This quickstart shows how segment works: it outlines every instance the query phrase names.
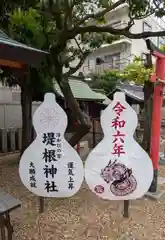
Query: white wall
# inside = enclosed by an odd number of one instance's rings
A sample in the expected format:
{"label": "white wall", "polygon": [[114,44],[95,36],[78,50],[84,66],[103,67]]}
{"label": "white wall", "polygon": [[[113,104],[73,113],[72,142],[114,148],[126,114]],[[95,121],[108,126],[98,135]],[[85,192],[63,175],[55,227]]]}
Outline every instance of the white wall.
{"label": "white wall", "polygon": [[[21,105],[18,103],[12,103],[6,102],[8,103],[0,103],[0,129],[3,128],[7,129],[10,128],[21,128],[22,126],[22,116]],[[36,110],[39,105],[39,103],[34,103],[32,107],[32,114]]]}
{"label": "white wall", "polygon": [[20,102],[20,91],[19,87],[11,88],[4,86],[2,86],[1,82],[0,85],[0,102],[10,102],[15,101]]}
{"label": "white wall", "polygon": [[[20,102],[20,92],[19,88],[13,88],[11,89],[0,85],[0,128],[21,128],[22,124],[22,114]],[[32,114],[40,104],[39,102],[37,103],[33,103],[32,110]]]}
{"label": "white wall", "polygon": [[10,90],[4,87],[1,87],[0,90],[0,101],[12,101],[12,94]]}
{"label": "white wall", "polygon": [[[144,32],[143,31],[143,22],[145,22],[149,25],[151,26],[151,31],[158,31],[162,30],[162,28],[154,18],[154,17],[151,16],[147,18],[142,20],[136,21],[135,20],[135,25],[132,27],[131,32],[136,33]],[[132,53],[138,56],[139,56],[143,53],[147,51],[147,49],[146,45],[145,40],[141,39],[132,39]],[[158,37],[154,37],[150,38],[153,43],[157,46],[158,46]]]}
{"label": "white wall", "polygon": [[[109,63],[98,66],[96,66],[96,58],[99,57],[103,59],[104,59],[104,56],[108,55],[112,55],[116,53],[120,53],[121,64],[122,63],[126,62],[126,60],[127,58],[128,60],[131,54],[131,45],[123,41],[123,43],[108,45],[110,46],[103,47],[98,49],[90,55],[89,56],[84,63],[82,67],[79,71],[86,73],[88,72],[88,65],[90,69],[91,67],[91,71],[94,72],[100,68],[107,68],[109,67]],[[122,67],[122,64],[121,65]]]}

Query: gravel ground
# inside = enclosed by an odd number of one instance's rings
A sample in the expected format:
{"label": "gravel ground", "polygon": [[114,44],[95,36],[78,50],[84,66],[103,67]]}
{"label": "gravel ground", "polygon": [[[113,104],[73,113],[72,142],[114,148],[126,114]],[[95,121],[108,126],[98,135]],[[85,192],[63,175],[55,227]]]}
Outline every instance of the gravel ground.
{"label": "gravel ground", "polygon": [[[123,202],[105,201],[100,199],[90,192],[85,184],[83,184],[82,188],[74,197],[67,199],[45,199],[45,213],[39,215],[38,212],[38,198],[28,191],[22,184],[18,175],[18,165],[14,162],[12,163],[0,164],[0,186],[7,192],[18,198],[22,201],[22,207],[12,212],[12,222],[14,227],[16,240],[73,240],[115,240],[120,239],[125,240],[129,239],[144,240],[158,240],[165,239],[165,198],[163,198],[157,202],[146,199],[132,201],[130,208],[130,216],[127,220],[122,217]],[[160,166],[160,176],[165,176],[165,166]],[[126,232],[129,237],[122,237]]]}

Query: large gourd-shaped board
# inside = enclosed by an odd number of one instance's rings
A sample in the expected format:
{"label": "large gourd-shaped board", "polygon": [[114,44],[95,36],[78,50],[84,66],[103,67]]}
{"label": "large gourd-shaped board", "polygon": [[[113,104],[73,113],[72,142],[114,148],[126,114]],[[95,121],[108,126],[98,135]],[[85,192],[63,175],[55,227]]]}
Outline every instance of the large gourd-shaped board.
{"label": "large gourd-shaped board", "polygon": [[125,94],[121,92],[115,92],[114,99],[108,107],[101,113],[101,124],[104,134],[103,140],[93,149],[86,160],[85,169],[85,179],[90,189],[101,198],[112,200],[124,200],[140,198],[148,191],[153,178],[153,169],[152,162],[148,155],[135,140],[133,137],[137,124],[137,115],[136,113],[125,100]]}
{"label": "large gourd-shaped board", "polygon": [[75,194],[80,188],[83,181],[84,175],[84,170],[82,161],[77,153],[74,148],[72,148],[64,138],[64,133],[66,129],[67,125],[67,117],[65,113],[62,108],[58,105],[55,99],[55,95],[51,93],[47,93],[44,98],[44,102],[38,107],[34,114],[33,119],[33,124],[37,135],[36,138],[28,148],[26,149],[21,158],[19,166],[19,171],[20,177],[23,183],[30,191],[39,196],[46,197],[69,197]]}

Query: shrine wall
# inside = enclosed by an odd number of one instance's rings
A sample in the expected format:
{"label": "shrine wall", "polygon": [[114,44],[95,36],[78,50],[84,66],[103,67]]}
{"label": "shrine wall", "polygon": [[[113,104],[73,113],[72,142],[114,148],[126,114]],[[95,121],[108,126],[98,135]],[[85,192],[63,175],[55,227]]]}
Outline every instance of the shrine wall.
{"label": "shrine wall", "polygon": [[[22,126],[22,116],[21,107],[20,103],[6,102],[0,102],[0,129],[5,128],[3,129],[14,128],[21,128]],[[38,103],[33,103],[32,110],[33,114],[35,110],[36,110],[40,103],[36,102]]]}
{"label": "shrine wall", "polygon": [[[22,114],[20,100],[21,100],[20,93],[21,92],[19,87],[18,86],[10,88],[11,87],[3,86],[0,82],[0,129],[19,128],[23,127],[22,126]],[[40,104],[40,102],[34,102],[33,105],[32,109],[33,113]]]}

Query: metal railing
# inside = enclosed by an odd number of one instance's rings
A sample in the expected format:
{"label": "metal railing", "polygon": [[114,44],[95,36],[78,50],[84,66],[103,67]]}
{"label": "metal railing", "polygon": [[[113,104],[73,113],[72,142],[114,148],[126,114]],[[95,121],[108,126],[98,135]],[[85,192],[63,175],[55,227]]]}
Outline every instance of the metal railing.
{"label": "metal railing", "polygon": [[[92,67],[92,65],[87,65],[83,66],[82,70],[84,75],[91,73],[99,74],[102,73],[107,70],[120,70],[122,71],[126,65],[128,65],[130,63],[130,59],[124,58],[123,59],[115,60],[114,60],[111,62],[104,62],[98,65],[97,66],[96,62],[95,62]],[[97,60],[92,60],[95,61]]]}

